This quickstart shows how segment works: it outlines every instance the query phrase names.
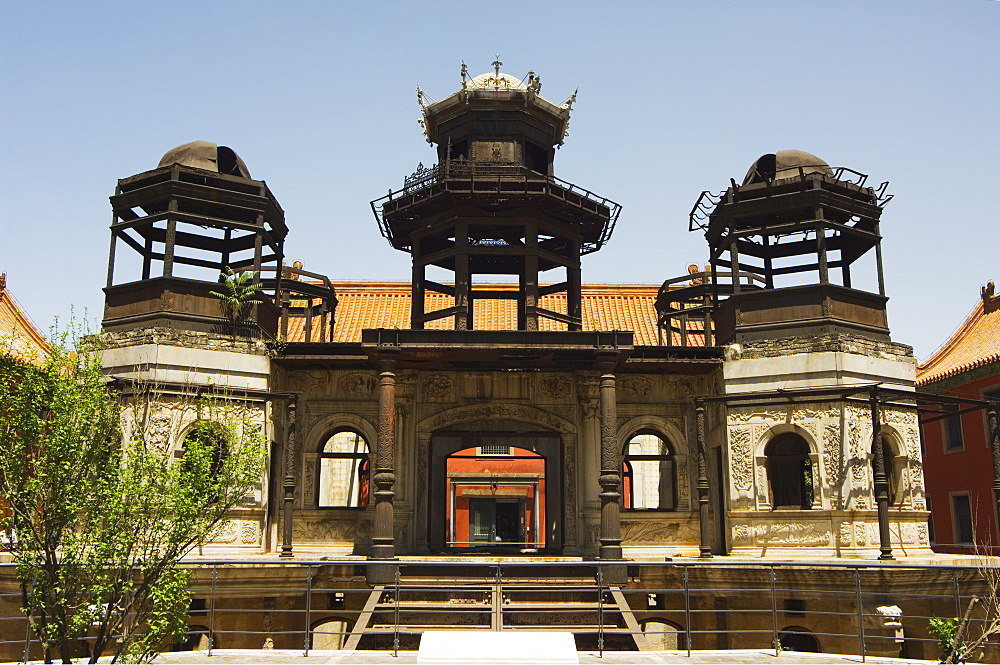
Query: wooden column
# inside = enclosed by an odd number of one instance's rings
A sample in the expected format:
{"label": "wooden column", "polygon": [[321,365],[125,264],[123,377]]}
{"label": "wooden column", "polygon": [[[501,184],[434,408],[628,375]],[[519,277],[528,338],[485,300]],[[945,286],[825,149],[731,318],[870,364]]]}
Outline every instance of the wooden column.
{"label": "wooden column", "polygon": [[454,299],[456,311],[455,318],[455,330],[469,330],[473,328],[473,321],[471,317],[470,297],[471,287],[470,260],[468,236],[468,224],[460,223],[455,226],[455,241],[458,251],[455,257],[455,290]]}
{"label": "wooden column", "polygon": [[537,312],[539,297],[539,278],[538,229],[536,224],[528,224],[525,228],[525,242],[526,246],[524,260],[522,290],[520,295],[524,302],[525,318],[525,330],[539,330],[539,318]]}
{"label": "wooden column", "polygon": [[881,437],[879,394],[878,385],[869,388],[869,396],[871,412],[874,461],[875,470],[873,475],[875,498],[877,506],[880,543],[880,560],[893,560],[888,519],[889,491],[888,478],[885,469],[885,462]]}
{"label": "wooden column", "polygon": [[605,353],[598,356],[597,365],[600,375],[599,392],[601,467],[599,479],[600,488],[601,512],[599,558],[603,560],[622,560],[622,553],[620,529],[620,511],[622,456],[618,446],[617,435],[616,382],[615,373],[617,353]]}
{"label": "wooden column", "polygon": [[566,267],[567,303],[567,315],[574,321],[568,325],[568,330],[582,330],[582,295],[580,249],[580,242],[574,242],[570,251],[570,265]]}
{"label": "wooden column", "polygon": [[375,467],[373,478],[375,486],[375,499],[372,544],[369,558],[379,560],[393,559],[395,555],[393,527],[394,523],[393,502],[394,495],[393,486],[395,481],[394,468],[395,410],[395,367],[399,350],[394,349],[381,351],[379,361],[380,369],[378,403],[378,414]]}
{"label": "wooden column", "polygon": [[284,447],[283,515],[282,540],[281,551],[279,556],[285,558],[293,556],[293,511],[296,486],[295,474],[297,423],[297,405],[296,398],[292,397],[288,401],[286,407],[286,433]]}
{"label": "wooden column", "polygon": [[705,405],[703,400],[695,400],[696,442],[698,473],[696,482],[699,510],[700,558],[712,558],[712,533],[709,512],[709,484],[707,472],[707,464],[705,414]]}

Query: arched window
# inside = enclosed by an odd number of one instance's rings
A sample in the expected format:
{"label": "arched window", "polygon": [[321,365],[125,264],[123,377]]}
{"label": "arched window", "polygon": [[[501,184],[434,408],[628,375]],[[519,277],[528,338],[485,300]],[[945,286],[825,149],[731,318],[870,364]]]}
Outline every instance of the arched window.
{"label": "arched window", "polygon": [[623,470],[623,508],[635,510],[674,510],[676,506],[676,470],[673,452],[668,442],[654,431],[640,431],[625,444]]}
{"label": "arched window", "polygon": [[[898,478],[899,472],[894,462],[895,458],[895,453],[893,447],[886,436],[881,437],[883,463],[883,467],[888,481],[888,491],[889,505],[895,505],[897,490],[899,486]],[[871,461],[873,478],[876,470],[875,448],[873,444],[872,449],[872,457]]]}
{"label": "arched window", "polygon": [[219,479],[228,450],[228,432],[225,426],[215,421],[202,420],[196,422],[185,436],[180,452],[178,451],[180,467],[191,488],[206,493],[206,499],[211,502],[218,499],[226,484],[224,480]]}
{"label": "arched window", "polygon": [[785,433],[777,436],[768,443],[764,450],[767,461],[767,471],[771,494],[771,504],[773,508],[788,507],[807,509],[811,507],[813,502],[813,471],[809,456],[809,446],[803,438],[793,433]]}
{"label": "arched window", "polygon": [[802,652],[812,652],[817,653],[822,652],[817,638],[811,632],[800,626],[788,626],[779,632],[778,638],[780,646],[784,650]]}
{"label": "arched window", "polygon": [[368,443],[361,434],[353,430],[342,430],[336,432],[326,439],[320,451],[320,461],[317,506],[322,507],[366,507],[369,501],[370,467]]}

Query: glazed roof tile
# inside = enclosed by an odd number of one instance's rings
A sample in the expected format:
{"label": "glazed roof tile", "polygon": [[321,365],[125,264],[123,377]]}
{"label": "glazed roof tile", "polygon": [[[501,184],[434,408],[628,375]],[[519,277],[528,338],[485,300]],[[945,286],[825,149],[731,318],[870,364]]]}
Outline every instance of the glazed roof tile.
{"label": "glazed roof tile", "polygon": [[6,287],[6,272],[0,275],[0,350],[24,361],[40,363],[50,350],[50,345],[46,339],[32,322],[10,293]]}
{"label": "glazed roof tile", "polygon": [[994,287],[992,281],[982,292],[980,301],[952,337],[928,359],[917,367],[917,386],[923,386],[1000,360],[1000,296],[993,295]]}
{"label": "glazed roof tile", "polygon": [[[592,284],[582,286],[582,322],[584,330],[596,331],[633,330],[635,346],[658,345],[655,303],[660,285],[638,284]],[[383,328],[409,328],[411,287],[409,282],[334,282],[338,300],[333,342],[359,342],[362,329]],[[501,330],[515,330],[517,323],[517,309],[515,300],[475,300],[474,313],[474,329]],[[559,312],[566,312],[566,294],[552,294],[539,298],[539,307]],[[426,291],[427,311],[443,309],[453,306],[453,299],[447,295]],[[293,318],[289,320],[288,342],[305,341],[304,318]],[[687,344],[702,346],[704,341],[698,321],[692,321]],[[426,322],[425,328],[442,330],[453,328],[453,316]],[[540,317],[538,326],[543,330],[566,330],[566,324]],[[516,292],[517,284],[504,283],[476,285],[483,289]],[[674,333],[672,344],[680,344],[679,334]]]}

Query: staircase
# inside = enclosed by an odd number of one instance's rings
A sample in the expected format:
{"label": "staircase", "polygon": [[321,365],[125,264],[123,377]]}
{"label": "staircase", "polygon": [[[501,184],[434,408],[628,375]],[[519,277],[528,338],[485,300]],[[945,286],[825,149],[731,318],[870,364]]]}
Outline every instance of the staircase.
{"label": "staircase", "polygon": [[461,567],[421,564],[403,566],[398,584],[374,587],[345,645],[344,649],[417,649],[422,632],[435,630],[502,631],[551,631],[572,632],[579,650],[646,650],[645,639],[620,587],[597,584],[593,566],[500,566],[487,564]]}

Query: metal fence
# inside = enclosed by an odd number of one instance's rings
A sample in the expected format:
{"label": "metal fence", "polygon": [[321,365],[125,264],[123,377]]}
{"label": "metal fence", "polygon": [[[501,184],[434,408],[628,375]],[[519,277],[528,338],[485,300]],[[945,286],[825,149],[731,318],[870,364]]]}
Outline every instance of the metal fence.
{"label": "metal fence", "polygon": [[[421,633],[428,630],[563,630],[573,632],[581,651],[640,649],[686,652],[707,649],[794,649],[846,654],[937,658],[937,640],[927,628],[930,617],[962,617],[974,596],[982,599],[977,608],[989,607],[992,590],[983,567],[857,563],[808,563],[681,560],[657,563],[556,560],[505,561],[470,557],[462,561],[412,560],[375,563],[358,560],[289,562],[281,560],[212,561],[187,564],[193,571],[188,635],[173,649],[263,648],[340,649],[415,649]],[[0,660],[30,659],[42,648],[20,610],[20,593],[12,564],[0,564]],[[967,638],[977,637],[991,617],[981,611],[972,613]],[[373,587],[366,582],[374,567],[387,583]],[[994,657],[1000,647],[995,637],[984,645]],[[80,640],[80,656],[87,652],[87,638]]]}

